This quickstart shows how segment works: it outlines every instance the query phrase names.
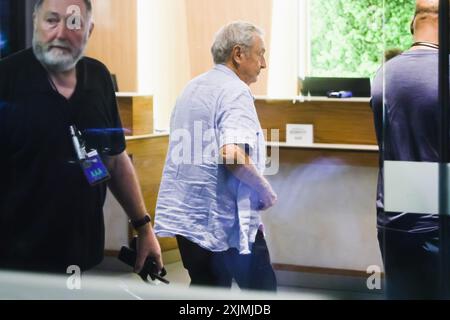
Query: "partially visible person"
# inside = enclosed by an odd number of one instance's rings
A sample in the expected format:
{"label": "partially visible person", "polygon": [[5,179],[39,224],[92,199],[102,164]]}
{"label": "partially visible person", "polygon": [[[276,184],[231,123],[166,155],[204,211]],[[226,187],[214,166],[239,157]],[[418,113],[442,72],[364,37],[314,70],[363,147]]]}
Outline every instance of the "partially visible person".
{"label": "partially visible person", "polygon": [[386,62],[398,56],[403,53],[403,50],[402,50],[398,48],[390,48],[392,49],[387,49],[384,54],[384,62]]}
{"label": "partially visible person", "polygon": [[275,291],[277,285],[260,219],[261,212],[273,206],[278,198],[263,175],[265,167],[265,140],[255,109],[254,100],[249,85],[256,82],[261,70],[266,68],[265,49],[262,31],[254,25],[244,22],[234,22],[222,28],[216,35],[212,48],[215,67],[191,81],[181,94],[172,113],[170,143],[157,203],[155,229],[159,237],[176,237],[184,266],[189,273],[192,285],[231,287],[233,278],[242,289]]}
{"label": "partially visible person", "polygon": [[[438,51],[439,46],[438,27],[439,0],[416,0],[416,14],[412,23],[414,42],[410,49],[394,59],[387,62],[378,72],[373,83],[371,105],[373,109],[378,143],[384,154],[380,154],[380,167],[377,196],[378,238],[385,268],[387,297],[391,299],[407,299],[440,298],[439,255],[439,219],[436,215],[407,212],[388,212],[384,211],[383,160],[419,162],[439,162],[439,129],[438,68],[439,64]],[[382,127],[385,120],[387,125]]]}
{"label": "partially visible person", "polygon": [[[101,62],[83,56],[86,46],[94,27],[92,20],[92,6],[90,0],[41,0],[35,5],[33,47],[0,61],[0,268],[57,272],[65,272],[69,266],[76,265],[84,272],[102,262],[104,251],[104,231],[103,208],[107,184],[124,208],[138,232],[138,257],[135,268],[139,271],[148,255],[157,261],[158,268],[162,269],[161,250],[150,223],[133,166],[125,150],[125,141],[109,71]],[[106,183],[108,169],[111,179]]]}

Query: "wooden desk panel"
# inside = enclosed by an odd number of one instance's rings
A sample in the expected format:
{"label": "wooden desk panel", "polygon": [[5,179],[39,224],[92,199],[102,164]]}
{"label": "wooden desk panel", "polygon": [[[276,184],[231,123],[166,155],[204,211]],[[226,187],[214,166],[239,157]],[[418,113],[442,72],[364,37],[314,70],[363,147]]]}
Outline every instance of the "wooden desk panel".
{"label": "wooden desk panel", "polygon": [[126,130],[126,135],[129,136],[148,135],[153,133],[153,96],[122,96],[117,97],[122,125]]}
{"label": "wooden desk panel", "polygon": [[273,101],[265,99],[260,99],[255,102],[258,115],[263,129],[267,129],[270,137],[270,129],[280,129],[280,141],[286,141],[286,124],[312,124],[314,127],[314,143],[360,144],[375,145],[376,141],[373,119],[373,115],[368,102],[346,100],[340,101],[332,100],[312,101],[298,102],[294,103],[290,100],[277,100]]}
{"label": "wooden desk panel", "polygon": [[378,152],[374,151],[339,150],[311,149],[303,148],[299,147],[298,149],[288,148],[280,148],[280,165],[291,165],[315,163],[320,159],[333,159],[340,160],[334,164],[336,165],[345,165],[369,167],[378,168],[378,163],[379,159]]}

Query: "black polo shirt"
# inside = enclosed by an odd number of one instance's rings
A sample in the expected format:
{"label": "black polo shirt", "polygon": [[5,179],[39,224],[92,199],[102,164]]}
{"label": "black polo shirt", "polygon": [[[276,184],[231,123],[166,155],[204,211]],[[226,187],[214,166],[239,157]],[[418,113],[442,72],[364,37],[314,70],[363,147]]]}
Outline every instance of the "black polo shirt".
{"label": "black polo shirt", "polygon": [[68,127],[73,124],[82,132],[88,147],[97,149],[103,156],[121,154],[125,149],[125,142],[110,74],[105,66],[96,60],[84,57],[77,65],[77,85],[73,96],[68,100],[52,88],[46,71],[34,56],[33,51],[29,49],[0,61],[0,267],[63,271],[70,265],[77,265],[84,269],[94,266],[102,260],[104,247],[104,225],[102,208],[105,200],[106,183],[91,188],[87,182],[76,158]]}

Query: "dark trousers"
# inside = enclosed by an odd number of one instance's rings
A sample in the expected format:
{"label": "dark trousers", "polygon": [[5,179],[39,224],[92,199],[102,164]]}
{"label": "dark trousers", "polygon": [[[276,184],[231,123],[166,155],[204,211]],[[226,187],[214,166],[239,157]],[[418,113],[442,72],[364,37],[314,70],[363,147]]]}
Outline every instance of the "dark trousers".
{"label": "dark trousers", "polygon": [[213,252],[203,248],[181,236],[177,236],[177,240],[183,263],[189,274],[191,279],[191,285],[231,288],[233,278],[241,289],[273,291],[276,291],[277,285],[275,274],[271,264],[268,248],[262,232],[258,231],[255,242],[252,248],[252,253],[248,255],[241,255],[235,248],[222,252]]}
{"label": "dark trousers", "polygon": [[378,233],[378,238],[384,265],[386,280],[386,297],[389,299],[440,299],[439,247],[438,231],[434,232],[420,233],[408,233],[386,230],[380,230]]}

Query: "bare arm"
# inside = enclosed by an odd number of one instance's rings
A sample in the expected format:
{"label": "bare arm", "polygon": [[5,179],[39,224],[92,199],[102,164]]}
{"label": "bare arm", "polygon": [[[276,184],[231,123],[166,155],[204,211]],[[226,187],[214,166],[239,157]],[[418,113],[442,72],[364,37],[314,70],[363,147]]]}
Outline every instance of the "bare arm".
{"label": "bare arm", "polygon": [[[109,158],[107,164],[111,174],[111,179],[109,183],[109,188],[124,209],[131,220],[138,220],[143,218],[147,212],[137,177],[133,165],[126,152],[124,152],[119,155]],[[148,255],[155,258],[159,271],[163,266],[160,246],[150,222],[137,230],[138,234],[137,249],[138,250],[135,271],[140,272]]]}
{"label": "bare arm", "polygon": [[238,179],[250,187],[257,193],[259,202],[258,210],[265,210],[273,206],[277,200],[277,196],[266,179],[258,172],[253,162],[243,149],[237,145],[233,144],[229,144],[220,149],[220,153],[224,161],[226,168]]}

